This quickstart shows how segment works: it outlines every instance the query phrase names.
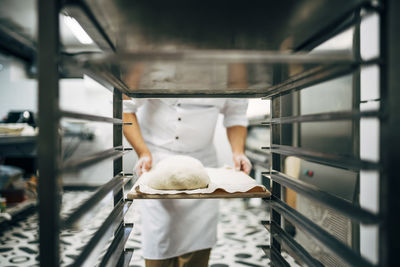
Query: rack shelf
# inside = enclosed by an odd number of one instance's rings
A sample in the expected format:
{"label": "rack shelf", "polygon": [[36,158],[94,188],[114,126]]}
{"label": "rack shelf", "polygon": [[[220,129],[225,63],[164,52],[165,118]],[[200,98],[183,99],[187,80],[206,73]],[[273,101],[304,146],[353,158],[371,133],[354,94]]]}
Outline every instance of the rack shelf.
{"label": "rack shelf", "polygon": [[[55,235],[59,228],[59,170],[72,171],[89,166],[107,158],[114,160],[114,176],[122,172],[122,151],[118,149],[106,150],[83,159],[62,163],[57,160],[59,135],[57,128],[60,115],[82,119],[113,122],[114,147],[121,148],[122,142],[122,92],[132,97],[143,98],[168,97],[272,97],[272,118],[272,166],[280,172],[280,155],[292,155],[329,165],[338,165],[353,169],[371,169],[381,172],[380,198],[382,210],[380,214],[384,227],[379,227],[379,265],[390,265],[396,257],[395,235],[398,218],[388,212],[396,209],[397,184],[394,161],[387,160],[398,155],[397,128],[398,123],[396,104],[398,100],[396,67],[397,45],[396,31],[398,23],[396,16],[399,6],[394,0],[381,1],[367,0],[283,0],[273,3],[262,1],[245,4],[241,1],[219,2],[208,0],[196,3],[179,0],[164,2],[141,1],[71,0],[61,1],[39,0],[37,14],[34,0],[5,0],[0,3],[0,51],[16,56],[32,64],[38,57],[39,67],[39,97],[40,133],[36,142],[48,145],[47,151],[42,145],[38,151],[42,184],[39,191],[39,209],[40,229],[54,229],[40,232],[41,266],[59,266],[59,240]],[[346,113],[289,116],[281,118],[280,96],[327,80],[358,71],[364,63],[381,66],[382,103],[388,104],[386,112],[364,113],[356,110]],[[376,117],[382,120],[380,136],[382,163],[368,162],[330,154],[322,154],[281,144],[280,139],[281,124],[286,123],[348,119],[356,121],[363,117]],[[291,242],[282,229],[275,228],[285,218],[308,233],[351,265],[371,266],[370,262],[332,236],[316,226],[308,219],[281,201],[281,183],[317,198],[326,196],[302,184],[275,175],[272,179],[271,222],[272,246],[262,248],[268,251],[273,263],[285,265],[287,261],[280,255],[280,242]],[[60,69],[68,73],[87,73],[110,89],[114,89],[114,116],[110,118],[67,112],[60,114],[58,104]],[[383,18],[381,28],[383,61],[361,62],[358,51],[329,52],[316,54],[306,52],[346,28],[360,25],[362,10],[373,9]],[[132,252],[123,253],[123,247],[131,227],[123,224],[123,215],[130,204],[125,201],[119,181],[114,197],[115,208],[106,221],[84,249],[75,264],[79,265],[89,259],[98,258],[93,251],[104,244],[104,233],[118,229],[118,238],[111,245],[101,264],[107,265],[108,261],[128,264]],[[96,45],[71,48],[58,27],[60,13],[74,17],[94,41]],[[102,194],[98,193],[72,216],[71,221],[77,220]],[[311,257],[292,241],[293,251],[306,259]],[[332,202],[344,206],[342,201],[331,198]],[[102,189],[112,189],[109,183]],[[368,218],[375,218],[368,213],[363,213]],[[16,14],[15,9],[25,12]]]}
{"label": "rack shelf", "polygon": [[187,50],[178,52],[140,52],[136,53],[126,52],[105,55],[93,54],[87,54],[64,58],[64,65],[79,68],[96,79],[104,81],[117,88],[121,88],[122,92],[132,97],[142,98],[151,97],[264,97],[276,88],[272,86],[273,76],[276,70],[286,69],[290,70],[292,74],[291,78],[294,82],[307,83],[318,81],[351,72],[358,64],[353,58],[352,54],[347,51],[330,51],[318,53],[292,53],[272,51],[253,51],[231,50],[222,51],[210,50]]}
{"label": "rack shelf", "polygon": [[[366,0],[340,0],[336,1],[322,0],[304,0],[300,2],[293,0],[283,0],[272,4],[264,1],[255,1],[250,4],[244,5],[242,1],[230,1],[229,3],[209,0],[193,3],[182,0],[147,2],[92,0],[67,0],[64,5],[64,10],[74,16],[76,10],[80,10],[80,15],[75,17],[97,44],[107,43],[118,51],[133,51],[137,52],[149,49],[156,51],[191,49],[209,49],[228,50],[232,49],[253,50],[279,50],[285,40],[288,45],[287,49],[295,49],[302,45],[318,32],[325,31],[332,23],[342,22],[356,8],[360,6],[369,6],[374,1]],[[75,12],[69,10],[73,8]]]}
{"label": "rack shelf", "polygon": [[[182,1],[175,1],[167,5],[162,2],[158,3],[168,15],[164,18],[147,3],[131,3],[127,1],[116,1],[70,0],[64,2],[61,13],[75,18],[83,27],[102,51],[100,55],[91,55],[77,56],[63,67],[64,76],[76,76],[76,61],[82,70],[97,80],[120,89],[129,96],[141,98],[152,97],[231,97],[261,97],[283,92],[272,81],[275,69],[287,68],[293,72],[289,80],[292,85],[297,83],[302,86],[351,72],[357,65],[349,51],[322,54],[318,55],[281,53],[276,51],[283,49],[289,51],[305,44],[307,37],[324,29],[356,8],[363,6],[368,7],[372,5],[370,1],[365,0],[339,1],[326,1],[306,0],[297,5],[291,0],[281,1],[272,6],[262,2],[244,6],[234,0],[228,8],[223,4],[203,2],[197,6],[189,5]],[[27,1],[24,14],[15,12],[0,21],[0,29],[7,29],[4,45],[9,44],[8,39],[14,37],[14,44],[3,49],[25,59],[32,61],[36,52],[36,27],[37,17],[34,6],[34,1]],[[71,46],[70,40],[62,34],[63,52],[73,51],[69,55],[99,51],[92,45],[84,46],[77,50]],[[8,8],[21,6],[21,1],[14,2],[6,1],[1,4]],[[20,49],[13,52],[9,49],[16,46],[23,46],[27,49]],[[306,18],[298,16],[303,12],[312,14]],[[285,47],[280,46],[287,38],[290,44]],[[288,27],[287,21],[292,21],[296,27]],[[291,9],[287,12],[276,12],[282,8]],[[337,12],[326,12],[334,8]],[[162,70],[168,75],[160,75]],[[127,64],[128,60],[136,63]],[[244,19],[252,16],[252,20]],[[9,25],[14,25],[10,31]],[[21,19],[23,15],[28,19]]]}

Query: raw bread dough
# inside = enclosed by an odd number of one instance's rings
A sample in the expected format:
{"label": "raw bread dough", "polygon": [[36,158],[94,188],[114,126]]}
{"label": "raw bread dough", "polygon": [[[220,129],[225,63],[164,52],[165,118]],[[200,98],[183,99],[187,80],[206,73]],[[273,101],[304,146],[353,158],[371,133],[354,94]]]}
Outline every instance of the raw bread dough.
{"label": "raw bread dough", "polygon": [[210,179],[202,163],[197,159],[187,156],[177,155],[179,156],[172,156],[160,161],[150,172],[143,174],[146,184],[153,189],[164,190],[188,190],[206,188],[210,182]]}

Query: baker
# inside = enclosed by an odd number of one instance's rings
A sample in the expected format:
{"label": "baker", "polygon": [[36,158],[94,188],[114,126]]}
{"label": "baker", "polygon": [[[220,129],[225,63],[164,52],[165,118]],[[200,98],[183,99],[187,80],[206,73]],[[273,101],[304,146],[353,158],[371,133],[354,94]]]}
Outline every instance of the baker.
{"label": "baker", "polygon": [[[236,169],[249,173],[252,165],[244,154],[244,148],[247,131],[247,123],[246,113],[248,102],[242,99],[134,99],[124,96],[123,105],[123,121],[132,125],[124,125],[123,130],[125,136],[138,155],[135,171],[139,176],[165,157],[173,155],[188,155],[199,160],[207,167],[218,167],[216,151],[213,144],[213,140],[217,119],[221,112],[224,116],[223,124],[226,128],[228,139],[232,148],[234,165]],[[208,266],[210,252],[216,241],[218,214],[218,200],[212,199],[166,199],[164,200],[143,200],[137,201],[140,207],[142,223],[142,241],[143,255],[147,267],[182,266],[195,266],[204,267]]]}

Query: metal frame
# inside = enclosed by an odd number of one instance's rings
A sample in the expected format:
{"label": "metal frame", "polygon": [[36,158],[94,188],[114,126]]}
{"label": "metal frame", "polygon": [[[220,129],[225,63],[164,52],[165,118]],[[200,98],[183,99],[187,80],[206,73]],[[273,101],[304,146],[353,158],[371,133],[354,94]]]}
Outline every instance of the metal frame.
{"label": "metal frame", "polygon": [[[290,207],[278,198],[273,197],[269,203],[273,211],[277,212],[286,219],[288,220],[299,228],[311,235],[311,236],[317,240],[332,252],[339,256],[344,261],[351,266],[374,266],[372,264],[363,258],[356,252],[343,243],[316,224],[301,214],[297,211]],[[271,228],[271,235],[275,236],[280,234],[273,231],[274,228]],[[275,224],[272,221],[271,224]],[[271,247],[274,248],[273,244]]]}
{"label": "metal frame", "polygon": [[107,51],[115,51],[115,44],[111,40],[102,27],[101,27],[99,22],[90,9],[84,1],[76,0],[65,0],[63,4],[63,10],[69,15],[73,17],[82,25],[91,25],[85,28],[89,31],[88,32],[89,36],[91,36],[93,40],[98,40],[97,44],[102,50]]}
{"label": "metal frame", "polygon": [[112,118],[102,116],[98,116],[89,114],[85,114],[69,111],[61,111],[60,113],[60,117],[75,118],[75,119],[86,120],[101,122],[104,122],[116,124],[123,124],[122,119]]}
{"label": "metal frame", "polygon": [[[60,56],[59,45],[59,15],[61,8],[61,1],[45,0],[38,0],[39,34],[39,48],[38,52],[39,60],[39,115],[41,119],[39,123],[40,131],[38,139],[39,173],[39,214],[40,250],[39,254],[41,266],[60,266],[60,244],[59,233],[61,229],[67,229],[71,227],[82,218],[84,214],[98,204],[109,192],[113,190],[114,208],[108,217],[87,244],[73,265],[78,266],[85,264],[95,264],[99,256],[98,248],[102,249],[108,239],[114,235],[114,240],[109,246],[108,250],[101,260],[101,265],[114,264],[118,266],[125,266],[129,263],[132,251],[125,253],[125,244],[133,226],[124,224],[123,218],[132,202],[125,201],[123,193],[123,186],[133,177],[122,174],[122,156],[127,152],[122,145],[122,94],[118,88],[113,89],[113,118],[78,113],[70,111],[59,111],[59,60]],[[59,130],[60,119],[66,117],[84,120],[105,122],[113,124],[113,148],[98,152],[81,159],[77,159],[61,162],[61,140]],[[74,172],[111,158],[114,162],[114,178],[97,190],[93,195],[66,218],[61,220],[60,212],[62,173]]]}
{"label": "metal frame", "polygon": [[381,120],[380,133],[380,157],[382,166],[380,172],[380,191],[379,208],[383,218],[383,222],[379,228],[379,263],[383,266],[393,266],[397,264],[400,245],[398,241],[399,233],[400,217],[394,211],[399,210],[400,206],[399,194],[400,182],[397,171],[396,172],[400,158],[399,154],[400,144],[399,138],[400,134],[400,109],[398,104],[400,100],[400,77],[398,73],[400,61],[400,41],[398,33],[400,30],[400,20],[397,18],[400,11],[400,2],[395,0],[387,0],[382,2],[384,3],[384,8],[381,12],[381,26],[380,30],[381,36],[380,45],[381,51],[381,55],[385,63],[380,69],[381,81],[380,85],[381,103],[381,110],[388,117],[384,120]]}
{"label": "metal frame", "polygon": [[38,76],[39,98],[39,115],[40,119],[39,124],[40,132],[38,138],[38,167],[40,176],[38,193],[39,197],[39,257],[41,266],[59,266],[60,262],[60,242],[59,238],[60,224],[59,213],[60,209],[61,195],[60,187],[61,181],[58,170],[61,163],[60,137],[58,133],[59,123],[58,113],[59,105],[59,75],[57,58],[59,54],[59,19],[60,1],[46,0],[40,0],[38,3],[39,35],[38,60],[39,78]]}
{"label": "metal frame", "polygon": [[379,169],[379,163],[364,160],[360,160],[350,156],[345,156],[334,154],[329,153],[325,153],[309,150],[303,149],[299,147],[288,146],[286,145],[273,144],[271,147],[263,147],[262,149],[268,150],[272,153],[288,156],[293,156],[314,162],[320,163],[337,167],[341,168],[345,168],[353,170],[358,170],[362,169],[373,170]]}
{"label": "metal frame", "polygon": [[357,120],[361,118],[374,117],[379,117],[380,114],[379,111],[362,111],[364,112],[356,111],[349,111],[347,112],[335,112],[327,113],[311,114],[296,116],[284,117],[278,118],[274,118],[269,121],[262,122],[261,125],[284,124],[294,123],[307,122],[331,121],[338,120]]}
{"label": "metal frame", "polygon": [[315,259],[297,242],[287,233],[279,226],[278,226],[274,223],[270,224],[272,223],[269,221],[262,221],[261,224],[269,231],[271,231],[271,227],[275,233],[275,238],[280,242],[286,245],[285,249],[290,250],[292,255],[296,257],[295,259],[300,262],[305,264],[308,266],[314,266],[319,267],[323,266],[319,261]]}
{"label": "metal frame", "polygon": [[[271,228],[270,234],[271,234],[270,250],[271,252],[270,258],[273,265],[278,261],[278,266],[282,266],[281,249],[281,245],[275,236],[275,235]],[[281,144],[281,125],[271,125],[271,144]],[[271,98],[271,118],[280,117],[281,111],[281,103],[280,98]],[[281,156],[275,153],[271,153],[271,157],[272,159],[270,165],[270,173],[274,167],[276,171],[281,171]],[[281,217],[280,213],[275,210],[271,208],[270,211],[270,218],[271,224],[279,225],[281,228],[282,224]],[[282,193],[282,189],[280,184],[272,180],[271,183],[271,190],[272,196],[275,196],[277,198],[281,198]],[[273,78],[279,81],[281,77],[275,77]],[[283,259],[284,263],[286,261]]]}
{"label": "metal frame", "polygon": [[375,224],[380,222],[380,216],[373,213],[359,208],[355,206],[349,202],[341,198],[320,190],[315,186],[290,177],[282,173],[275,173],[275,172],[270,175],[267,173],[263,173],[264,177],[266,177],[280,184],[312,199],[313,199],[342,213],[348,217],[358,222],[365,224]]}
{"label": "metal frame", "polygon": [[[329,233],[283,202],[281,191],[281,186],[289,188],[314,200],[333,208],[352,220],[352,230],[359,233],[359,223],[375,225],[379,227],[379,266],[391,266],[397,264],[396,254],[400,247],[398,243],[400,218],[392,211],[400,209],[400,202],[397,196],[399,192],[400,184],[395,170],[400,158],[398,154],[400,147],[400,110],[397,104],[400,100],[400,77],[396,73],[400,67],[400,40],[397,33],[400,29],[400,22],[396,17],[400,9],[400,2],[393,0],[386,0],[374,5],[368,6],[368,10],[377,13],[381,17],[380,36],[380,57],[368,62],[380,66],[380,80],[381,110],[360,112],[360,65],[354,65],[349,73],[353,73],[353,110],[346,112],[336,112],[286,117],[281,117],[280,97],[285,94],[289,94],[325,80],[315,76],[310,78],[308,82],[304,83],[288,80],[273,86],[267,97],[272,100],[271,117],[270,121],[261,123],[271,126],[272,136],[270,147],[264,147],[272,153],[272,165],[270,173],[264,173],[265,177],[272,182],[272,197],[267,202],[272,210],[271,220],[263,223],[271,234],[271,247],[266,247],[271,256],[272,265],[283,266],[282,258],[273,256],[281,250],[281,244],[287,245],[287,250],[298,260],[311,266],[315,264],[310,254],[287,233],[282,226],[282,217],[318,240],[320,244],[334,253],[348,264],[352,266],[373,266],[375,265],[359,255],[359,240],[352,241],[353,250],[347,246]],[[322,191],[316,187],[280,173],[282,165],[280,155],[290,155],[322,164],[355,170],[376,170],[380,173],[379,215],[359,208],[357,199],[353,204]],[[353,151],[354,157],[345,157],[338,155],[305,150],[300,147],[281,145],[281,125],[309,122],[332,121],[337,120],[353,120]],[[380,120],[380,162],[375,162],[364,161],[359,159],[360,118],[373,117]],[[318,35],[300,48],[309,49],[321,43],[346,28],[355,25],[353,49],[356,61],[362,62],[360,54],[360,16],[361,8],[352,11],[352,17],[345,27],[339,22]],[[334,75],[326,78],[332,79]]]}
{"label": "metal frame", "polygon": [[287,91],[292,90],[291,86],[289,89],[282,85],[278,88],[274,86],[267,88],[243,88],[218,90],[201,88],[198,90],[153,88],[149,89],[139,89],[131,90],[119,76],[112,73],[111,66],[119,67],[119,65],[130,61],[152,61],[173,62],[180,63],[184,62],[199,63],[221,63],[225,64],[236,63],[251,63],[276,64],[278,69],[281,64],[296,64],[313,65],[308,70],[293,76],[285,82],[304,86],[309,85],[310,81],[316,83],[316,77],[319,81],[323,81],[332,77],[337,77],[345,73],[350,73],[357,64],[350,53],[323,53],[319,54],[297,53],[290,54],[273,51],[245,51],[229,50],[219,54],[219,51],[205,51],[188,50],[179,52],[147,53],[124,53],[104,55],[103,56],[91,53],[64,58],[64,63],[79,68],[94,77],[114,86],[120,87],[127,96],[138,98],[175,98],[178,94],[180,98],[203,97],[224,98],[228,97],[235,98],[246,98],[263,97],[273,92],[278,94],[283,90]]}
{"label": "metal frame", "polygon": [[[398,104],[400,100],[400,77],[397,73],[400,66],[400,41],[397,33],[400,32],[400,22],[397,18],[400,11],[400,2],[395,0],[382,0],[376,5],[372,2],[366,6],[356,7],[348,13],[340,15],[337,21],[298,47],[299,50],[308,50],[341,31],[360,22],[359,15],[361,8],[372,9],[379,13],[381,18],[380,39],[381,57],[363,63],[356,52],[355,60],[345,60],[339,64],[338,60],[329,58],[332,64],[317,66],[288,79],[283,66],[277,66],[274,75],[274,86],[260,90],[228,91],[224,93],[202,92],[181,92],[180,97],[267,97],[272,99],[271,112],[272,118],[269,122],[271,126],[271,171],[268,177],[272,186],[272,199],[267,201],[271,208],[271,221],[268,226],[271,233],[271,245],[262,248],[270,254],[272,264],[286,266],[286,261],[281,255],[281,242],[286,244],[290,250],[307,264],[318,266],[308,253],[284,231],[284,224],[287,219],[309,233],[332,251],[352,265],[370,266],[370,263],[335,238],[281,201],[282,193],[282,186],[289,187],[296,191],[328,205],[342,212],[355,220],[379,225],[379,265],[388,266],[397,264],[397,258],[400,217],[394,212],[400,209],[398,196],[400,182],[395,171],[399,161],[400,111]],[[87,260],[106,232],[115,232],[115,237],[101,261],[101,265],[113,264],[127,266],[133,251],[124,251],[123,247],[132,226],[124,224],[123,215],[129,206],[123,198],[123,184],[132,177],[122,175],[122,156],[125,151],[122,145],[122,92],[128,92],[128,88],[121,80],[116,72],[87,68],[90,74],[108,87],[113,86],[113,118],[109,118],[59,110],[59,69],[60,65],[59,16],[63,2],[65,11],[94,25],[94,34],[102,37],[104,42],[100,46],[109,51],[115,51],[114,45],[90,10],[82,1],[74,0],[66,1],[38,0],[38,16],[39,28],[37,57],[38,65],[40,131],[38,141],[39,173],[39,229],[40,251],[39,257],[41,266],[59,266],[59,232],[62,227],[69,227],[104,197],[106,193],[112,190],[114,194],[114,208],[112,212],[85,248],[75,264],[80,265]],[[280,97],[285,94],[289,94],[315,84],[347,74],[358,72],[361,64],[376,64],[380,66],[381,111],[359,112],[357,100],[353,105],[353,110],[349,112],[281,117],[282,106]],[[282,145],[281,124],[293,123],[342,120],[359,121],[362,117],[376,117],[380,119],[380,163],[369,162],[337,155],[323,154]],[[355,170],[364,169],[374,169],[380,172],[380,213],[376,215],[345,203],[341,200],[302,183],[281,175],[282,155],[293,155],[321,163]],[[90,156],[84,159],[61,163],[60,138],[58,130],[61,117],[65,117],[113,123],[114,148]],[[107,159],[114,159],[114,178],[102,187],[86,202],[71,214],[69,218],[60,221],[61,173],[78,170]],[[31,64],[36,52],[34,46],[27,45],[3,30],[0,39],[5,40],[0,45],[12,43],[22,45],[23,49],[12,49],[10,45],[0,47],[5,51],[16,55]],[[247,59],[251,61],[290,62],[298,59],[300,63],[312,60],[312,56],[289,56],[264,54],[264,59]],[[146,91],[129,92],[132,97],[176,97],[177,92],[158,90],[150,93]],[[239,60],[220,57],[214,54],[214,59],[223,60]],[[356,126],[353,130],[356,136],[359,130]],[[354,85],[360,82],[355,78]],[[210,60],[204,57],[200,60]]]}

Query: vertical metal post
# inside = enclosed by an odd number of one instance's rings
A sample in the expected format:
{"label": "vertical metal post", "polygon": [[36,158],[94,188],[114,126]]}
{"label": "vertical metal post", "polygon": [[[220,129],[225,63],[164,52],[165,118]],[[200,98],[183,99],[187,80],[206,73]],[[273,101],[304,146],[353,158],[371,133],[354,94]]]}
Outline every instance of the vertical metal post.
{"label": "vertical metal post", "polygon": [[[275,124],[271,126],[271,148],[275,144],[281,144],[281,124]],[[271,99],[271,118],[279,118],[281,115],[280,95]],[[272,226],[270,231],[271,237],[271,252],[274,251],[280,254],[281,252],[281,245],[275,238]],[[272,154],[271,170],[281,171],[281,156],[277,154]],[[275,198],[281,199],[281,185],[273,180],[272,185],[272,197]],[[276,225],[281,226],[281,216],[278,212],[271,208],[271,225],[275,223]],[[274,258],[275,253],[271,253],[271,263],[273,267],[275,262],[279,262],[279,260]]]}
{"label": "vertical metal post", "polygon": [[379,230],[379,262],[381,266],[394,266],[398,265],[398,253],[400,250],[400,244],[399,240],[400,232],[400,216],[397,214],[400,209],[400,182],[398,168],[400,160],[400,79],[399,71],[400,69],[400,21],[398,17],[400,13],[400,1],[396,0],[387,0],[383,1],[383,8],[381,12],[380,42],[381,54],[383,61],[380,74],[381,80],[381,108],[385,117],[381,120],[380,135],[380,155],[382,165],[380,175],[381,179],[380,190],[380,210],[383,220]]}
{"label": "vertical metal post", "polygon": [[[118,89],[114,88],[113,93],[113,117],[115,118],[122,119],[122,93]],[[114,123],[113,130],[113,143],[114,147],[121,146],[123,141],[122,132],[122,125],[115,125]],[[123,158],[121,157],[113,161],[113,168],[114,176],[122,172],[123,170]],[[123,192],[123,187],[114,192],[114,206],[118,204],[121,200],[122,202],[124,197]],[[122,266],[124,261],[124,253],[122,253],[119,259],[117,266]],[[124,227],[124,221],[122,217],[120,224],[117,228],[115,234],[116,235],[121,227]]]}
{"label": "vertical metal post", "polygon": [[61,183],[61,179],[58,173],[61,158],[60,149],[60,137],[58,133],[59,123],[59,82],[58,67],[59,45],[59,0],[38,0],[38,67],[39,71],[38,84],[39,135],[38,140],[39,191],[39,252],[40,266],[49,267],[60,266],[59,247],[59,232],[60,228],[59,221]]}
{"label": "vertical metal post", "polygon": [[[113,117],[115,118],[122,119],[122,93],[114,87],[113,94]],[[121,146],[122,144],[122,125],[118,125],[114,124],[113,127],[113,145],[114,147]],[[114,176],[122,172],[122,157],[119,158],[114,160],[113,165],[113,172]],[[116,205],[123,197],[123,189],[114,192],[114,205]]]}
{"label": "vertical metal post", "polygon": [[[352,111],[360,111],[360,93],[361,95],[360,79],[361,69],[359,68],[353,72],[352,79]],[[356,23],[354,27],[353,40],[352,45],[352,49],[354,57],[357,61],[361,60],[360,49],[360,29],[361,19],[360,21],[361,14],[361,10],[357,9],[354,14]],[[359,158],[360,154],[360,120],[352,120],[352,141],[353,149],[352,153],[355,158]],[[351,221],[352,248],[359,253],[360,251],[360,224],[356,222]],[[354,196],[353,202],[355,205],[359,205],[360,181],[360,171],[357,171],[357,180],[355,198]]]}

